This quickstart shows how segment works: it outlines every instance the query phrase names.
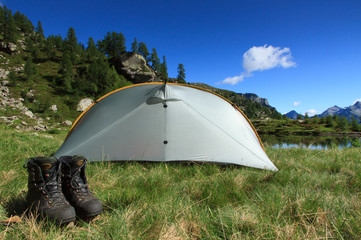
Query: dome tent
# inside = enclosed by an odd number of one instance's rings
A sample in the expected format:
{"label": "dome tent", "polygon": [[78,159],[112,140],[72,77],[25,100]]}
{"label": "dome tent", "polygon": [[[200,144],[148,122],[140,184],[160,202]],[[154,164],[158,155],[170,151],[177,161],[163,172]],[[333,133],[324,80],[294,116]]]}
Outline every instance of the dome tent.
{"label": "dome tent", "polygon": [[127,161],[131,160],[148,161],[191,161],[228,163],[276,171],[278,170],[265,153],[262,143],[256,131],[248,119],[239,109],[226,99],[214,93],[204,89],[188,85],[155,83],[145,83],[132,85],[113,91],[97,100],[85,111],[79,117],[74,123],[66,139],[54,156],[58,157],[68,155],[82,154],[91,161]]}

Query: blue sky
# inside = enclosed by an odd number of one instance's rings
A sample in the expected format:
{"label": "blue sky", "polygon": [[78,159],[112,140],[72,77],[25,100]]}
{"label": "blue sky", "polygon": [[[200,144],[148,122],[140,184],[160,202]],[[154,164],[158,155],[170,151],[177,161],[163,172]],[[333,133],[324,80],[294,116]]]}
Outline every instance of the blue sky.
{"label": "blue sky", "polygon": [[300,113],[311,112],[321,113],[329,107],[336,105],[346,107],[361,99],[361,0],[302,0],[297,1],[287,0],[227,0],[219,1],[174,0],[142,1],[138,0],[126,1],[106,0],[102,1],[84,0],[73,1],[33,0],[0,0],[1,4],[25,14],[35,26],[40,19],[46,35],[53,34],[65,37],[69,28],[73,27],[80,42],[86,44],[90,36],[96,41],[102,39],[109,31],[121,32],[126,37],[128,49],[135,38],[146,43],[149,50],[155,47],[160,58],[165,54],[168,65],[169,77],[176,77],[178,64],[183,62],[186,72],[186,82],[202,82],[220,88],[242,93],[251,92],[268,99],[269,103],[282,113],[294,110]]}

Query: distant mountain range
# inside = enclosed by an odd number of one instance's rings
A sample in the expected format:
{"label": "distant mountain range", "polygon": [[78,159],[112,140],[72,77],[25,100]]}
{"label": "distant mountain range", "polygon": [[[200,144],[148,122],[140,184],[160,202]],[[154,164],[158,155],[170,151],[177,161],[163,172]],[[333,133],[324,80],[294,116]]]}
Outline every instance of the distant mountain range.
{"label": "distant mountain range", "polygon": [[283,115],[285,115],[285,116],[291,119],[297,119],[300,114],[298,113],[294,110],[291,111],[287,113]]}
{"label": "distant mountain range", "polygon": [[[342,108],[335,105],[335,106],[329,108],[322,113],[316,116],[321,117],[332,116],[336,115],[341,117],[342,116],[346,117],[349,121],[354,117],[360,124],[361,120],[361,101],[359,101],[355,103],[355,104],[348,107]],[[291,119],[297,119],[298,115],[300,115],[300,114],[293,110],[283,115]]]}

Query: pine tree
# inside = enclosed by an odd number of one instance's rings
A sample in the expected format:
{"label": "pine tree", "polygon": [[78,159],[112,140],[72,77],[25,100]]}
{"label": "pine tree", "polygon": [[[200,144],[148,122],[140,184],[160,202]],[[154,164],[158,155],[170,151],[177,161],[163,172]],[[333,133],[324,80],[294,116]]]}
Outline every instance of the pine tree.
{"label": "pine tree", "polygon": [[152,52],[150,56],[150,61],[152,62],[152,66],[153,70],[157,71],[155,72],[160,72],[161,67],[160,60],[157,54],[157,52],[155,48],[154,49],[153,47]]}
{"label": "pine tree", "polygon": [[42,48],[44,43],[45,38],[44,33],[41,22],[39,21],[38,20],[37,26],[35,31],[36,33],[36,39],[40,47]]}
{"label": "pine tree", "polygon": [[133,53],[139,53],[138,43],[136,38],[134,38],[134,40],[131,46],[131,49]]}
{"label": "pine tree", "polygon": [[320,120],[318,116],[316,114],[313,118],[313,123],[318,124]]}
{"label": "pine tree", "polygon": [[32,80],[34,75],[35,75],[37,71],[36,66],[35,66],[31,57],[29,57],[25,64],[24,69],[24,74],[26,75],[27,79]]}
{"label": "pine tree", "polygon": [[351,130],[356,132],[360,130],[360,127],[355,117],[352,117],[350,127]]}
{"label": "pine tree", "polygon": [[91,87],[88,89],[89,93],[95,97],[99,97],[105,94],[114,89],[118,86],[119,80],[119,76],[116,71],[114,67],[110,67],[109,64],[103,56],[99,56],[96,60],[91,63],[88,69],[87,76],[87,80]]}
{"label": "pine tree", "polygon": [[336,123],[336,127],[343,131],[347,130],[348,122],[346,118],[346,117],[343,116],[338,118]]}
{"label": "pine tree", "polygon": [[14,18],[10,9],[9,9],[4,6],[3,9],[3,19],[4,23],[3,28],[3,41],[6,45],[10,43],[16,43],[17,39],[18,32]]}
{"label": "pine tree", "polygon": [[332,116],[330,115],[329,114],[326,118],[326,126],[332,128],[335,126],[335,123]]}
{"label": "pine tree", "polygon": [[61,64],[61,68],[59,72],[62,76],[58,79],[58,84],[60,87],[62,89],[66,92],[70,93],[72,90],[72,85],[74,81],[73,64],[72,66],[71,58],[68,52],[65,52],[63,56]]}
{"label": "pine tree", "polygon": [[14,19],[17,26],[23,33],[28,34],[32,33],[34,27],[31,22],[25,15],[20,13],[21,12],[16,11],[16,13],[14,15]]}
{"label": "pine tree", "polygon": [[5,15],[5,11],[1,5],[0,7],[0,34],[3,34],[5,26],[6,19]]}
{"label": "pine tree", "polygon": [[115,59],[117,59],[120,55],[122,53],[126,51],[125,40],[125,38],[122,33],[111,32],[108,32],[104,39],[100,41],[97,42],[97,45],[100,51],[110,58]]}
{"label": "pine tree", "polygon": [[79,47],[77,38],[75,32],[74,28],[70,27],[67,33],[67,36],[65,40],[64,41],[64,52],[68,52],[66,53],[69,54],[72,64],[76,64],[78,61]]}
{"label": "pine tree", "polygon": [[167,65],[165,56],[163,56],[163,61],[161,65],[161,71],[160,69],[161,77],[164,81],[166,81],[168,80],[168,78]]}
{"label": "pine tree", "polygon": [[305,113],[304,119],[304,123],[307,124],[309,123],[309,118],[308,113]]}
{"label": "pine tree", "polygon": [[141,42],[138,44],[138,48],[139,54],[140,54],[144,57],[147,62],[149,61],[148,56],[149,56],[149,52],[147,48],[145,43]]}
{"label": "pine tree", "polygon": [[186,83],[185,78],[185,71],[184,66],[183,64],[179,64],[177,70],[178,74],[177,77],[177,81],[180,83]]}
{"label": "pine tree", "polygon": [[48,59],[50,59],[54,60],[56,56],[56,41],[54,36],[52,35],[50,35],[45,41],[44,45],[44,49],[48,57]]}
{"label": "pine tree", "polygon": [[89,37],[88,44],[87,48],[86,49],[87,57],[90,58],[98,57],[99,56],[99,52],[92,37]]}

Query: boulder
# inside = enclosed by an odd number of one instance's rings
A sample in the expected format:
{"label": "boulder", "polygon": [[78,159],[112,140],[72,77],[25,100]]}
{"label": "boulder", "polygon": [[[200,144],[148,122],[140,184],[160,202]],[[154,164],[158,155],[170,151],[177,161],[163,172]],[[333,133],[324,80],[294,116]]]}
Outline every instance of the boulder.
{"label": "boulder", "polygon": [[116,69],[121,73],[128,79],[134,83],[152,82],[159,81],[159,80],[156,73],[145,60],[144,57],[137,53],[130,52],[126,52],[122,54],[121,54],[115,65]]}
{"label": "boulder", "polygon": [[30,91],[26,93],[26,97],[30,99],[33,99],[34,97],[35,90],[31,89],[32,90],[28,90]]}
{"label": "boulder", "polygon": [[2,50],[10,54],[15,55],[20,54],[20,52],[21,51],[17,50],[17,45],[14,43],[9,43],[7,44],[3,42],[1,42],[0,47]]}
{"label": "boulder", "polygon": [[52,105],[48,108],[54,112],[55,112],[59,109],[57,109],[57,105],[54,104]]}
{"label": "boulder", "polygon": [[4,69],[0,69],[0,79],[7,79],[10,72],[8,70]]}
{"label": "boulder", "polygon": [[2,83],[0,85],[3,86],[9,86],[10,82],[8,81],[4,81],[6,80],[0,82]]}
{"label": "boulder", "polygon": [[93,100],[90,98],[83,98],[85,99],[81,99],[77,105],[77,111],[83,112],[84,111],[93,103]]}
{"label": "boulder", "polygon": [[62,122],[63,125],[70,126],[72,125],[72,122],[68,120],[66,120]]}
{"label": "boulder", "polygon": [[8,49],[12,52],[13,52],[17,51],[17,47],[16,44],[10,42],[9,44],[8,42]]}
{"label": "boulder", "polygon": [[31,118],[35,118],[35,115],[33,114],[34,113],[29,110],[28,110],[24,112],[24,116],[25,115]]}

